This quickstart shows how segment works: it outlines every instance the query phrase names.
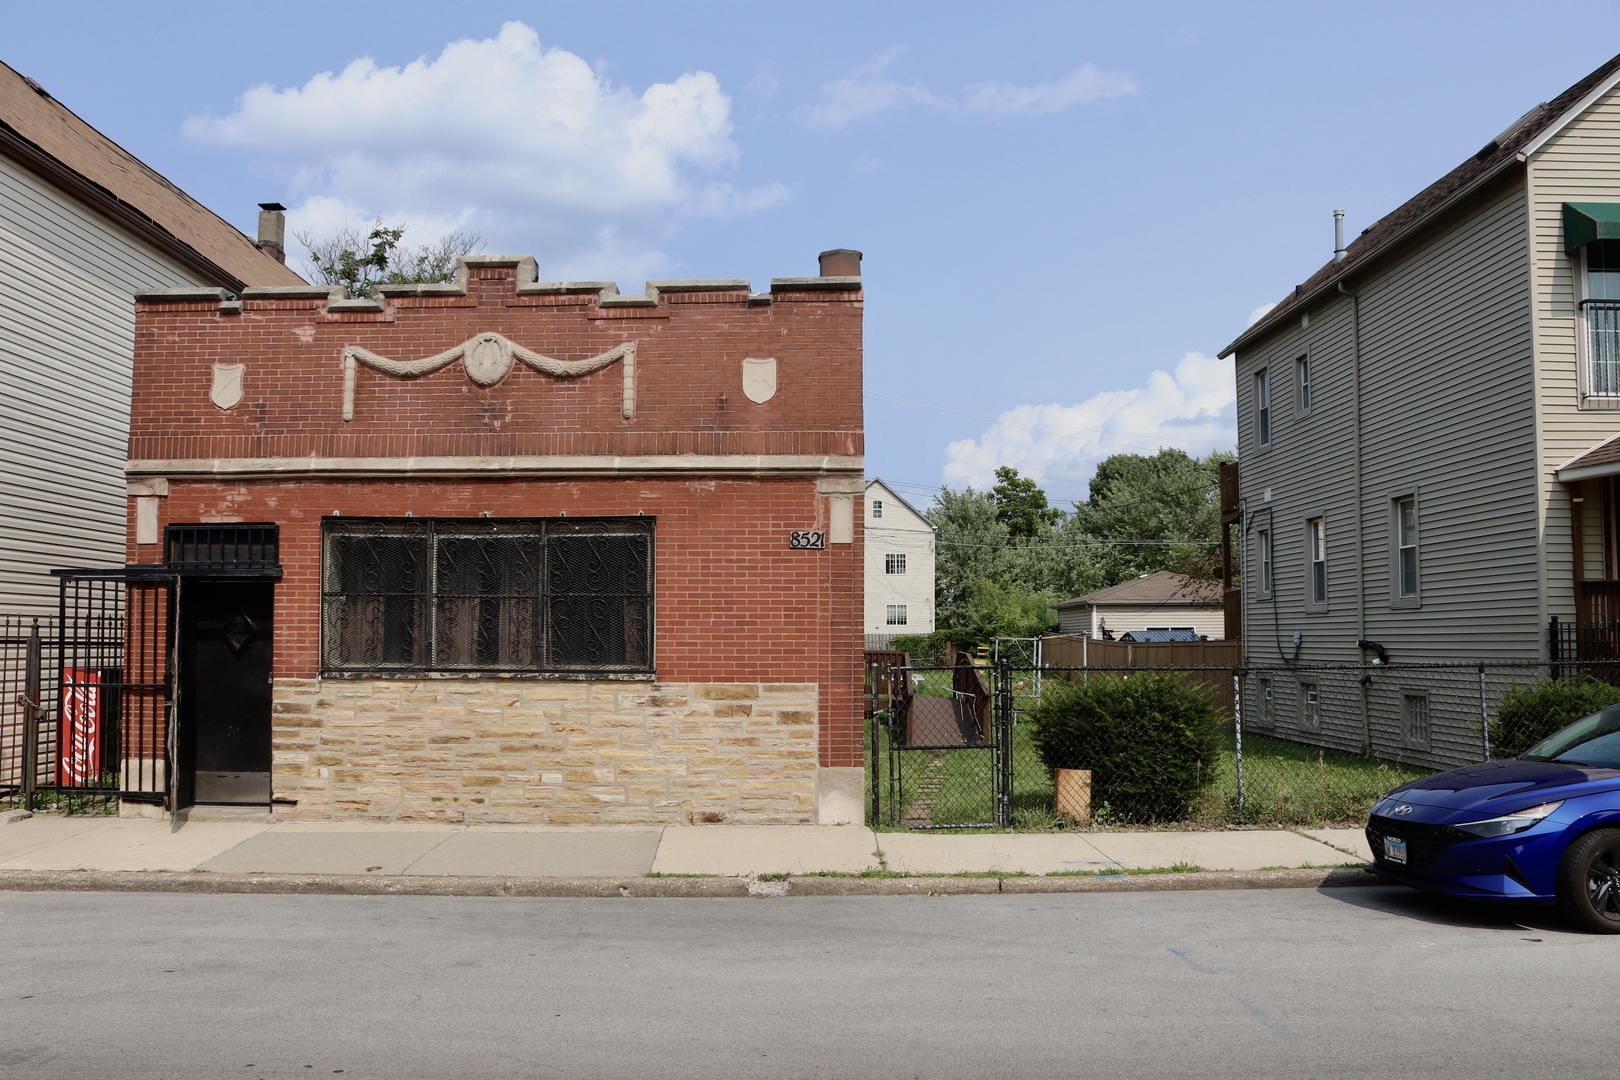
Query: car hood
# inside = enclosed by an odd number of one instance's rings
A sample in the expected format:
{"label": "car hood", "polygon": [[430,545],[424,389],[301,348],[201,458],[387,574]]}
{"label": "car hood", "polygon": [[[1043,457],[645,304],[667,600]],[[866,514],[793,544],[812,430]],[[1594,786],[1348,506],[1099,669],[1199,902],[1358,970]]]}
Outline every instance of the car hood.
{"label": "car hood", "polygon": [[1446,809],[1478,811],[1485,815],[1513,812],[1541,802],[1550,802],[1606,790],[1620,790],[1620,770],[1579,766],[1557,762],[1526,761],[1514,759],[1481,763],[1441,773],[1413,782],[1391,792],[1386,798],[1400,802]]}

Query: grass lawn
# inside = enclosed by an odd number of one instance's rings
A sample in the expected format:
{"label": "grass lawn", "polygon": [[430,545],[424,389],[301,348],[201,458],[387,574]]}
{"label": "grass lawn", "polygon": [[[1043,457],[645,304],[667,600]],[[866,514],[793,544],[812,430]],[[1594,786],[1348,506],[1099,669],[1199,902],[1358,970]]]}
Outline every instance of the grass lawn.
{"label": "grass lawn", "polygon": [[[1238,790],[1235,747],[1228,741],[1214,765],[1214,779],[1182,823],[1183,827],[1214,828],[1245,824],[1305,827],[1360,824],[1377,796],[1407,780],[1428,774],[1426,770],[1248,733],[1244,740],[1244,787],[1241,810]],[[941,751],[901,750],[897,798],[891,797],[888,733],[880,724],[876,768],[868,768],[868,808],[874,779],[881,785],[881,813],[876,828],[967,827],[992,825],[996,821],[992,752],[985,747]],[[1028,722],[1013,729],[1012,829],[1020,831],[1048,831],[1075,826],[1053,814],[1052,780],[1035,751]],[[1103,813],[1095,825],[1129,824],[1108,821]]]}

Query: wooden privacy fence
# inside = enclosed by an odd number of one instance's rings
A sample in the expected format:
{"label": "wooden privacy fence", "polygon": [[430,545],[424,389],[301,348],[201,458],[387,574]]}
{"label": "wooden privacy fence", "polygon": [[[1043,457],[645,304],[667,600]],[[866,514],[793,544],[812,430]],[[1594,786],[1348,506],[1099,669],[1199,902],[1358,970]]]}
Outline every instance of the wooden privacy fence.
{"label": "wooden privacy fence", "polygon": [[[1232,668],[1241,665],[1241,640],[1227,640],[1190,642],[1129,643],[1090,638],[1078,635],[1043,635],[1041,642],[1041,658],[1045,668],[1161,669],[1182,670],[1191,678],[1209,687],[1219,707],[1229,716],[1233,709]],[[1056,672],[1071,681],[1077,681],[1077,672]]]}

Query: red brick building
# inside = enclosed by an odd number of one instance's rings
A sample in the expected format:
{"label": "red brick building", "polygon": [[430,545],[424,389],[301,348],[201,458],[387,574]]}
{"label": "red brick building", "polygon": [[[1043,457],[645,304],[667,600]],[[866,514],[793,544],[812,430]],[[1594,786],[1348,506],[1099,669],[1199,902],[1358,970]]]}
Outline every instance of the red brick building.
{"label": "red brick building", "polygon": [[164,766],[171,803],[267,803],[285,817],[565,822],[844,822],[861,818],[862,514],[862,306],[858,252],[826,252],[820,277],[776,279],[766,294],[741,281],[656,282],[636,297],[603,283],[539,284],[532,258],[468,257],[455,284],[383,287],[378,300],[352,300],[322,288],[159,291],[138,296],[130,463],[129,563],[160,564],[175,574],[176,726]]}

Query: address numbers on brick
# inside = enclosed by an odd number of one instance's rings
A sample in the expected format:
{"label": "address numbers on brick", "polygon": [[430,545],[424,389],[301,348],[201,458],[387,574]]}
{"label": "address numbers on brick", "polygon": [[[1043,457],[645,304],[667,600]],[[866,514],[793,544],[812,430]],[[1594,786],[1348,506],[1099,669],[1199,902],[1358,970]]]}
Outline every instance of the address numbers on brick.
{"label": "address numbers on brick", "polygon": [[794,531],[789,533],[789,548],[796,550],[817,550],[824,549],[826,544],[826,534],[822,531]]}

